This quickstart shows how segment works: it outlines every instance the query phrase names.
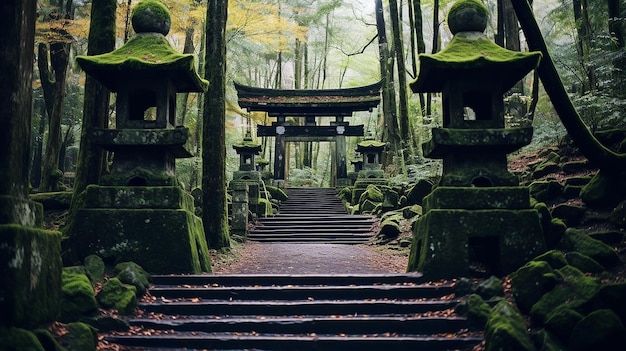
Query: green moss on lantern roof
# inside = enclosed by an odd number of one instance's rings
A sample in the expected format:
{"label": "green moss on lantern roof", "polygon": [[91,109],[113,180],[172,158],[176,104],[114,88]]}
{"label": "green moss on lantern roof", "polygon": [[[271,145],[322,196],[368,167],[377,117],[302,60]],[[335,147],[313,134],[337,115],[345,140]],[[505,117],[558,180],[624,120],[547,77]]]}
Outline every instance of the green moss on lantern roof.
{"label": "green moss on lantern roof", "polygon": [[358,143],[357,144],[357,151],[364,149],[374,149],[381,148],[381,149],[387,144],[384,142],[378,141],[371,139],[369,140],[364,140]]}
{"label": "green moss on lantern roof", "polygon": [[479,84],[495,83],[501,83],[494,88],[506,91],[533,69],[537,67],[542,56],[540,52],[520,52],[508,50],[497,45],[488,39],[482,32],[461,32],[456,34],[445,49],[435,54],[420,54],[420,72],[417,79],[410,83],[413,92],[441,92],[447,81],[476,79]]}
{"label": "green moss on lantern roof", "polygon": [[179,92],[202,92],[207,90],[209,82],[201,78],[195,70],[195,57],[191,54],[181,54],[175,51],[164,36],[158,33],[140,33],[133,37],[124,45],[115,51],[95,56],[78,56],[77,61],[80,67],[88,74],[92,76],[105,86],[112,91],[117,91],[119,86],[126,84],[129,79],[136,79],[142,76],[166,75],[173,80],[177,87]]}
{"label": "green moss on lantern roof", "polygon": [[261,150],[261,144],[253,141],[249,139],[250,140],[244,139],[242,143],[236,144],[233,145],[233,149],[234,149],[239,153],[241,153],[241,151],[246,151],[246,150],[250,152],[259,153]]}

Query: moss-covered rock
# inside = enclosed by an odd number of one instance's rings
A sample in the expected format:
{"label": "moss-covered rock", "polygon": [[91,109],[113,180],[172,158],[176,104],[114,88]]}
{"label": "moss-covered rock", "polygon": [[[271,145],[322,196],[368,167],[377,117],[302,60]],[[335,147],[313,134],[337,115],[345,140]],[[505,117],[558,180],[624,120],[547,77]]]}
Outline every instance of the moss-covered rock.
{"label": "moss-covered rock", "polygon": [[498,351],[502,350],[513,351],[537,351],[530,337],[527,333],[527,328],[523,318],[515,308],[505,301],[501,301],[493,309],[488,319],[485,329],[485,351]]}
{"label": "moss-covered rock", "polygon": [[98,305],[95,298],[95,293],[90,281],[86,274],[82,273],[73,273],[71,268],[64,268],[62,278],[61,314],[59,320],[66,323],[76,321],[83,316],[89,316],[98,312]]}
{"label": "moss-covered rock", "polygon": [[502,285],[502,280],[495,276],[490,276],[489,278],[481,282],[477,285],[475,290],[477,294],[479,294],[482,298],[486,299],[490,299],[494,297],[504,296],[504,289]]}
{"label": "moss-covered rock", "polygon": [[566,349],[561,341],[552,335],[551,333],[544,329],[542,329],[536,333],[531,336],[534,342],[537,346],[540,351],[562,351]]}
{"label": "moss-covered rock", "polygon": [[559,269],[567,265],[568,261],[562,251],[556,250],[550,250],[545,253],[540,255],[533,259],[533,261],[542,261],[546,262],[554,269]]}
{"label": "moss-covered rock", "polygon": [[597,262],[591,258],[579,252],[569,252],[565,254],[568,264],[586,273],[599,273],[605,270],[605,268]]}
{"label": "moss-covered rock", "polygon": [[553,208],[551,213],[553,218],[558,218],[562,219],[567,226],[574,226],[578,225],[581,221],[585,213],[585,208],[581,206],[572,205],[568,204],[559,204]]}
{"label": "moss-covered rock", "polygon": [[547,229],[544,229],[544,236],[546,243],[547,248],[554,248],[558,246],[562,239],[567,229],[567,225],[559,218],[552,218]]}
{"label": "moss-covered rock", "polygon": [[398,237],[401,232],[400,223],[403,219],[402,215],[396,213],[396,214],[387,217],[381,222],[379,231],[378,235],[390,239]]}
{"label": "moss-covered rock", "polygon": [[116,276],[122,283],[132,285],[136,288],[138,297],[142,296],[147,290],[149,286],[149,282],[150,276],[142,267],[133,262],[123,262],[118,264],[114,267],[113,272]]}
{"label": "moss-covered rock", "polygon": [[487,303],[486,303],[482,297],[476,294],[471,294],[454,310],[457,312],[467,316],[468,326],[471,330],[483,330],[491,312],[491,306]]}
{"label": "moss-covered rock", "polygon": [[273,186],[265,185],[266,190],[270,193],[272,199],[275,199],[279,201],[283,201],[287,200],[288,197],[284,190],[278,187]]}
{"label": "moss-covered rock", "polygon": [[133,285],[124,284],[117,278],[111,278],[104,283],[101,290],[97,296],[98,301],[103,307],[110,308],[114,308],[120,312],[121,314],[128,315],[132,314],[137,304],[136,294],[137,290]]}
{"label": "moss-covered rock", "polygon": [[545,323],[545,328],[561,340],[567,341],[569,338],[573,329],[583,317],[583,315],[566,303],[557,307],[547,315]]}
{"label": "moss-covered rock", "polygon": [[35,334],[43,348],[47,351],[64,351],[66,350],[63,346],[62,347],[49,330],[45,329],[36,329],[31,331]]}
{"label": "moss-covered rock", "polygon": [[602,309],[593,312],[584,317],[573,329],[569,340],[570,350],[575,351],[604,350],[609,350],[622,346],[626,343],[626,329],[618,316],[613,311],[606,309]]}
{"label": "moss-covered rock", "polygon": [[613,311],[624,321],[626,321],[626,305],[624,302],[624,296],[626,296],[626,282],[620,282],[611,284],[603,285],[594,297],[582,306],[584,311],[588,312],[601,309],[609,309]]}
{"label": "moss-covered rock", "polygon": [[423,200],[432,190],[434,185],[432,181],[428,179],[420,179],[411,187],[410,187],[406,193],[406,197],[409,204],[414,205],[422,205]]}
{"label": "moss-covered rock", "polygon": [[67,333],[62,336],[61,342],[68,350],[77,351],[92,351],[96,349],[98,342],[97,330],[96,330],[87,324],[80,322],[74,322],[66,325]]}
{"label": "moss-covered rock", "polygon": [[608,175],[601,171],[598,171],[589,183],[583,187],[580,193],[580,197],[588,206],[600,208],[614,207],[626,197],[626,184],[621,176],[617,175]]}
{"label": "moss-covered rock", "polygon": [[545,293],[553,289],[556,285],[560,278],[559,276],[547,262],[543,261],[531,261],[510,275],[512,292],[518,307],[521,311],[526,313],[530,311],[534,304],[538,302]]}
{"label": "moss-covered rock", "polygon": [[551,311],[563,304],[571,304],[572,308],[577,308],[592,299],[599,290],[602,285],[595,279],[587,276],[579,270],[569,265],[557,270],[563,278],[561,282],[555,286],[552,290],[544,294],[532,307],[530,311],[530,315],[533,321],[539,325],[543,325]]}
{"label": "moss-covered rock", "polygon": [[559,245],[566,251],[576,251],[591,258],[606,268],[610,268],[614,267],[621,262],[617,254],[614,249],[598,240],[592,238],[583,230],[572,228],[568,228],[565,232],[565,234]]}
{"label": "moss-covered rock", "polygon": [[105,265],[103,261],[99,256],[95,255],[88,255],[84,260],[84,266],[85,272],[92,283],[101,282],[104,277]]}
{"label": "moss-covered rock", "polygon": [[535,199],[540,202],[548,201],[553,200],[560,196],[562,192],[563,188],[559,182],[555,180],[548,180],[544,181],[538,181],[532,182],[529,186],[530,195]]}
{"label": "moss-covered rock", "polygon": [[422,210],[423,211],[422,207],[419,205],[412,205],[410,206],[406,206],[401,209],[402,215],[405,219],[410,219],[423,214]]}
{"label": "moss-covered rock", "polygon": [[24,329],[16,328],[6,328],[0,327],[0,347],[2,350],[13,351],[49,351],[44,349],[36,335],[32,332]]}
{"label": "moss-covered rock", "polygon": [[91,318],[85,318],[81,319],[81,322],[88,324],[102,333],[107,333],[113,331],[120,331],[122,332],[130,330],[130,325],[126,320],[108,315],[101,315]]}

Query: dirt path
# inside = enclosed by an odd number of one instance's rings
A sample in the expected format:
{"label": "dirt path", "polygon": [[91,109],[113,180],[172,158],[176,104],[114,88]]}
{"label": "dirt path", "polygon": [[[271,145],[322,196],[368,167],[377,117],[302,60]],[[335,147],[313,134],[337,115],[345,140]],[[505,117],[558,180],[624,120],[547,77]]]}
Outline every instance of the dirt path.
{"label": "dirt path", "polygon": [[408,260],[407,255],[394,253],[380,248],[366,245],[312,244],[296,244],[247,242],[232,249],[233,253],[227,257],[213,258],[213,272],[217,274],[344,274],[369,273],[405,273]]}

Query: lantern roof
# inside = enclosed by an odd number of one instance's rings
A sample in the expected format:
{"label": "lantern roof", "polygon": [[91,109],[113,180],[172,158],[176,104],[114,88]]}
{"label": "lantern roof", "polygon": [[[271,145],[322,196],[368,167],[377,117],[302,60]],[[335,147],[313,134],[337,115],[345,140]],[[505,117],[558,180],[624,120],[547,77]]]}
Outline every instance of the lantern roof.
{"label": "lantern roof", "polygon": [[135,7],[132,18],[133,27],[137,34],[121,47],[109,53],[91,56],[77,56],[77,62],[82,69],[110,90],[116,92],[130,80],[134,80],[149,76],[162,76],[164,80],[172,80],[178,92],[204,92],[208,88],[209,82],[201,78],[196,71],[195,56],[191,54],[180,54],[173,49],[165,36],[169,31],[169,12],[163,4],[156,0],[144,0]]}
{"label": "lantern roof", "polygon": [[442,51],[434,54],[420,54],[420,71],[417,79],[409,84],[413,92],[440,92],[448,82],[458,80],[477,79],[483,84],[493,82],[500,82],[493,89],[499,89],[503,92],[508,90],[533,69],[537,67],[542,56],[540,52],[521,52],[509,50],[499,46],[488,39],[483,32],[487,23],[488,13],[483,3],[479,0],[460,0],[455,3],[450,11],[448,19],[449,26],[454,33],[454,37]]}

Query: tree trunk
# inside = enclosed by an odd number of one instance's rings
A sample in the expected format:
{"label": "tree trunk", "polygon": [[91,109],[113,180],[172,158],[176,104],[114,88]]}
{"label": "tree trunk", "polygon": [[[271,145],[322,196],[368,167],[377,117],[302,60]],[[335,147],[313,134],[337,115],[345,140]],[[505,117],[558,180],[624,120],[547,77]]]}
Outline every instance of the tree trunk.
{"label": "tree trunk", "polygon": [[[34,49],[35,17],[37,7],[35,1],[15,0],[4,1],[0,5],[0,11],[5,17],[0,25],[3,37],[0,41],[0,61],[2,72],[0,102],[0,161],[0,196],[7,196],[27,200],[29,192],[28,186],[29,172],[31,121],[32,82]],[[3,215],[0,220],[0,224],[6,224],[4,213],[14,212],[19,213],[24,210],[8,204],[21,204],[20,202],[4,201],[0,205]],[[5,253],[2,257],[9,257]],[[6,264],[6,259],[2,260]]]}
{"label": "tree trunk", "polygon": [[591,27],[589,21],[587,0],[572,0],[573,8],[577,32],[577,49],[580,63],[585,73],[586,78],[583,82],[581,94],[595,89],[597,84],[596,83],[595,70],[590,61],[590,56],[592,48],[591,39]]}
{"label": "tree trunk", "polygon": [[[409,9],[411,10],[410,15],[412,26],[411,34],[412,36],[411,43],[412,41],[412,47],[416,46],[416,49],[412,48],[412,67],[413,65],[412,74],[413,78],[416,78],[418,73],[417,70],[418,67],[417,58],[419,54],[425,53],[425,44],[423,30],[423,22],[421,4],[421,0],[412,0]],[[418,93],[422,118],[426,116],[425,98],[423,93]]]}
{"label": "tree trunk", "polygon": [[[626,25],[623,24],[622,6],[620,0],[608,0],[608,26],[610,34],[617,49],[623,49],[625,46],[625,37]],[[621,72],[617,74],[624,74],[626,71],[626,58],[623,54],[614,60],[613,65],[616,69],[616,72]]]}
{"label": "tree trunk", "polygon": [[383,81],[382,94],[384,127],[382,140],[390,143],[390,147],[385,153],[383,160],[383,165],[387,166],[392,164],[394,160],[394,156],[398,156],[401,149],[401,143],[397,118],[393,73],[394,60],[390,55],[387,39],[382,0],[376,0],[375,4],[376,12],[376,25],[379,43],[379,59],[381,72],[381,76]]}
{"label": "tree trunk", "polygon": [[[186,121],[187,111],[188,107],[189,93],[185,91],[185,93],[178,94],[178,110],[177,125],[184,126]],[[183,54],[193,54],[195,50],[194,43],[193,45],[194,28],[191,26],[185,29],[185,39],[183,49]]]}
{"label": "tree trunk", "polygon": [[543,55],[542,61],[538,69],[539,74],[545,90],[551,100],[554,107],[569,135],[580,149],[584,156],[588,158],[590,163],[608,173],[618,174],[626,169],[626,154],[618,154],[602,145],[594,136],[583,122],[572,103],[561,81],[533,13],[532,8],[527,1],[521,0],[512,2],[531,51],[541,51]]}
{"label": "tree trunk", "polygon": [[408,113],[408,85],[406,79],[406,68],[403,49],[404,48],[401,27],[400,28],[401,20],[398,9],[398,4],[396,0],[389,0],[390,16],[392,25],[393,41],[394,39],[393,51],[397,64],[398,79],[399,89],[398,93],[399,101],[399,106],[398,110],[401,142],[401,149],[405,164],[412,164],[414,155],[413,144],[411,141],[411,131]]}
{"label": "tree trunk", "polygon": [[[91,142],[89,134],[94,128],[108,128],[108,115],[110,100],[110,91],[103,86],[90,76],[87,76],[85,84],[84,107],[83,112],[79,151],[74,188],[74,195],[80,194],[89,184],[98,184],[105,165],[105,152]],[[116,12],[117,0],[93,0],[92,3],[87,55],[96,55],[112,51],[115,47],[115,37]],[[72,205],[76,202],[73,198]]]}
{"label": "tree trunk", "polygon": [[204,97],[202,157],[203,162],[202,183],[203,196],[202,209],[202,219],[206,237],[210,248],[216,249],[229,248],[230,244],[228,221],[228,212],[226,196],[226,179],[225,168],[226,164],[225,121],[226,40],[225,34],[227,15],[228,0],[209,0],[207,8],[205,70],[205,78],[211,83]]}

